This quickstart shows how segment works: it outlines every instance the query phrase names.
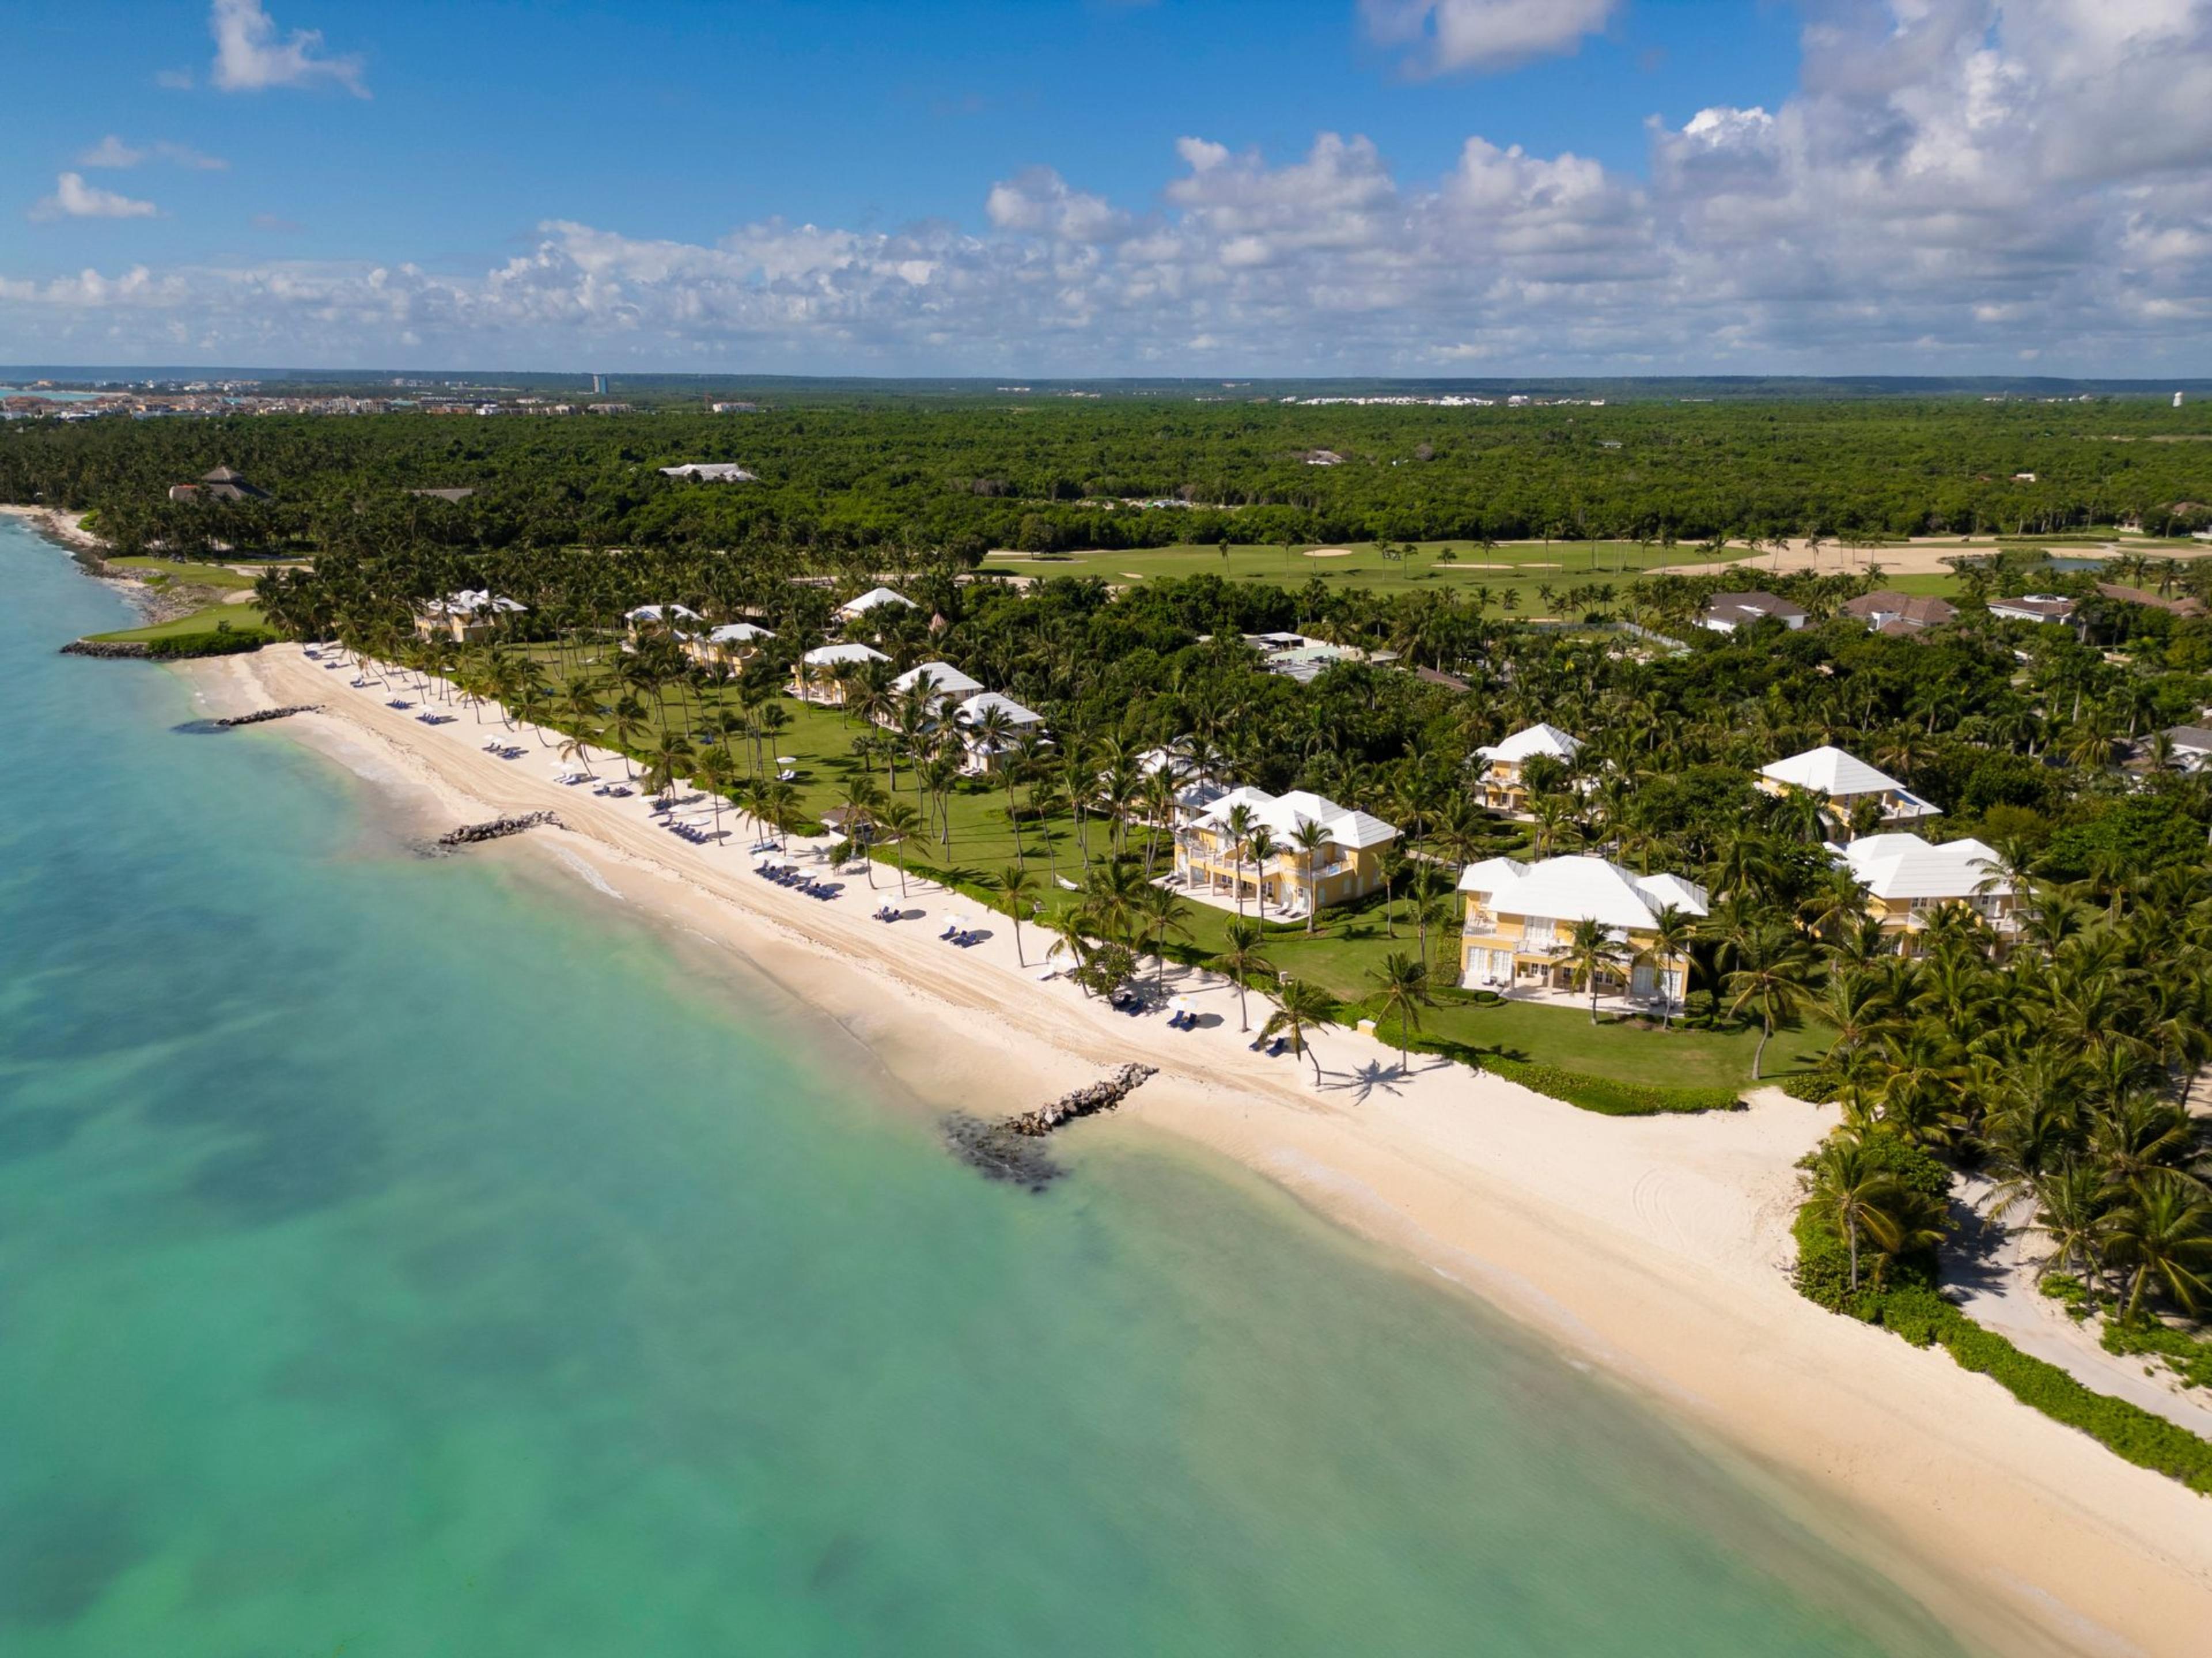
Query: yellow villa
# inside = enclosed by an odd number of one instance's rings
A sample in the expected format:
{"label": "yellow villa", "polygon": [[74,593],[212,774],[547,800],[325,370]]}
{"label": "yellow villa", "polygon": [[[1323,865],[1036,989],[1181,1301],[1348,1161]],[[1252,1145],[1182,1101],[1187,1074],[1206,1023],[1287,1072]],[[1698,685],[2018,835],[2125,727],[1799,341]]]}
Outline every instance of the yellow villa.
{"label": "yellow villa", "polygon": [[503,616],[524,613],[528,608],[519,602],[483,590],[461,590],[429,602],[416,610],[413,621],[416,635],[425,638],[446,637],[458,643],[473,643],[493,634]]}
{"label": "yellow villa", "polygon": [[1902,957],[1921,954],[1923,935],[1942,911],[1964,909],[1980,916],[2007,943],[2016,930],[2017,895],[2000,872],[1996,853],[1984,842],[1969,838],[1936,844],[1911,833],[1885,833],[1858,837],[1844,849],[1840,860],[1868,894],[1869,908],[1893,950]]}
{"label": "yellow villa", "polygon": [[[1191,895],[1230,905],[1252,900],[1261,913],[1292,916],[1358,899],[1381,889],[1381,851],[1399,835],[1396,828],[1364,812],[1350,810],[1310,792],[1295,791],[1279,797],[1249,786],[1231,790],[1175,830],[1175,878]],[[1253,829],[1266,829],[1274,848],[1262,865],[1244,858],[1236,825],[1249,821]],[[1313,853],[1310,881],[1307,855],[1293,841],[1303,824],[1319,824],[1327,838]]]}
{"label": "yellow villa", "polygon": [[1532,864],[1498,857],[1468,866],[1458,884],[1464,899],[1462,986],[1506,993],[1587,993],[1569,965],[1569,948],[1577,922],[1597,920],[1620,951],[1620,971],[1599,973],[1597,990],[1638,1003],[1680,1005],[1686,986],[1686,960],[1656,951],[1660,914],[1670,907],[1695,918],[1708,913],[1705,890],[1670,873],[1644,877],[1595,856],[1562,856]]}
{"label": "yellow villa", "polygon": [[795,665],[790,694],[802,700],[824,706],[842,707],[846,688],[838,677],[840,669],[866,661],[886,661],[890,659],[862,643],[844,643],[822,647],[806,653]]}
{"label": "yellow villa", "polygon": [[1765,766],[1754,783],[1762,792],[1779,797],[1802,791],[1826,798],[1829,817],[1839,829],[1846,829],[1859,806],[1869,801],[1878,802],[1884,823],[1909,823],[1942,815],[1940,808],[1911,793],[1903,784],[1838,748],[1826,745]]}
{"label": "yellow villa", "polygon": [[759,655],[763,642],[776,636],[769,630],[750,622],[719,625],[702,635],[685,635],[681,642],[687,656],[702,667],[737,670]]}
{"label": "yellow villa", "polygon": [[1520,817],[1527,812],[1528,792],[1523,775],[1528,762],[1540,757],[1554,760],[1564,765],[1571,764],[1583,745],[1582,740],[1553,726],[1540,723],[1516,732],[1497,744],[1480,745],[1476,751],[1486,763],[1474,786],[1478,803],[1488,810]]}

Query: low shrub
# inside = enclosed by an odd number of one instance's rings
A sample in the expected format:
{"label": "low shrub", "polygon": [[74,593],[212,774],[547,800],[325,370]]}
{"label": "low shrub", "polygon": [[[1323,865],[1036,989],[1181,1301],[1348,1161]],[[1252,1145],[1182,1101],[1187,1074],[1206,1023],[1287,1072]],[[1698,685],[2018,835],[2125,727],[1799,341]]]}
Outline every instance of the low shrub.
{"label": "low shrub", "polygon": [[189,659],[252,652],[275,641],[277,635],[267,630],[249,629],[219,630],[155,637],[145,641],[149,656],[155,659]]}
{"label": "low shrub", "polygon": [[1833,1080],[1823,1072],[1817,1069],[1778,1079],[1774,1084],[1790,1098],[1811,1103],[1825,1103],[1833,1098],[1836,1091]]}
{"label": "low shrub", "polygon": [[2121,1356],[2150,1354],[2162,1358],[2185,1388],[2212,1385],[2212,1345],[2183,1331],[2172,1329],[2154,1319],[2140,1316],[2131,1321],[2108,1317],[2103,1326],[2101,1342],[2106,1351]]}
{"label": "low shrub", "polygon": [[[1883,1281],[1868,1278],[1856,1295],[1850,1291],[1843,1242],[1807,1206],[1792,1226],[1801,1249],[1795,1277],[1801,1292],[1832,1310],[1880,1326],[1922,1348],[1940,1345],[1962,1369],[1989,1376],[2024,1404],[2085,1433],[2130,1462],[2175,1478],[2200,1493],[2212,1494],[2212,1442],[2130,1403],[2093,1390],[2058,1367],[2025,1353],[2000,1334],[1981,1327],[1936,1292],[1931,1262],[1905,1258],[1887,1266]],[[2178,1332],[2162,1332],[2186,1342]]]}

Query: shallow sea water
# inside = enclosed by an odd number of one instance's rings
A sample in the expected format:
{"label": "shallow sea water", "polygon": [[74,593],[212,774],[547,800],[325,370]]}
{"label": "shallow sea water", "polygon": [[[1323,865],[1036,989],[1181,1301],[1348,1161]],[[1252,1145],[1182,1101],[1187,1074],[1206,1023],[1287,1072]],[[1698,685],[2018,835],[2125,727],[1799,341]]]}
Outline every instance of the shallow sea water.
{"label": "shallow sea water", "polygon": [[12,738],[0,784],[0,1650],[17,1658],[795,1654],[1271,1654],[1839,1655],[1954,1650],[1901,1594],[1821,1544],[1629,1398],[1462,1299],[1347,1244],[1261,1185],[1093,1128],[1069,1139],[1073,1177],[1041,1197],[985,1183],[944,1154],[928,1113],[871,1089],[865,1064],[765,992],[690,967],[653,932],[521,856],[419,858],[357,783],[274,729],[195,736],[190,687],[161,669],[55,657],[62,638],[120,623],[121,603],[13,522],[0,521],[0,696]]}

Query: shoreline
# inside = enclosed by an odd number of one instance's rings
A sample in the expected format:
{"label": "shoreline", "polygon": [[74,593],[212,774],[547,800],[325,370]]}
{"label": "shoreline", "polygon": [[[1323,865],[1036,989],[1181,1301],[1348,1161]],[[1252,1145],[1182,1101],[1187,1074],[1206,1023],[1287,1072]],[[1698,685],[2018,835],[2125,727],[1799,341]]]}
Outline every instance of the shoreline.
{"label": "shoreline", "polygon": [[273,703],[323,701],[331,712],[282,721],[286,732],[384,789],[434,800],[450,822],[550,807],[568,827],[528,837],[579,876],[739,957],[857,1037],[903,1087],[931,1103],[1023,1109],[1134,1057],[1163,1067],[1098,1133],[1155,1132],[1256,1171],[1316,1212],[1488,1303],[1651,1398],[1662,1414],[1771,1473],[1769,1495],[1820,1497],[1814,1528],[1895,1581],[1972,1643],[1994,1651],[2185,1652],[2212,1613],[2212,1507],[2172,1480],[2125,1463],[1933,1351],[1825,1313],[1797,1297],[1783,1272],[1796,1160],[1833,1114],[1765,1090],[1748,1112],[1692,1118],[1604,1119],[1443,1061],[1423,1060],[1401,1082],[1395,1052],[1348,1031],[1316,1042],[1331,1086],[1316,1091],[1309,1069],[1249,1054],[1237,1034],[1235,991],[1184,973],[1176,987],[1225,1022],[1187,1035],[1108,1012],[1064,983],[1036,984],[1043,936],[1024,930],[1031,967],[1018,969],[1003,918],[986,918],[994,936],[969,951],[938,941],[936,917],[975,905],[916,889],[907,905],[931,920],[873,924],[863,875],[838,902],[820,904],[757,879],[738,847],[694,847],[647,823],[644,802],[600,800],[550,781],[552,751],[520,732],[526,758],[506,763],[480,752],[471,718],[434,731],[282,646],[189,670],[211,714]]}

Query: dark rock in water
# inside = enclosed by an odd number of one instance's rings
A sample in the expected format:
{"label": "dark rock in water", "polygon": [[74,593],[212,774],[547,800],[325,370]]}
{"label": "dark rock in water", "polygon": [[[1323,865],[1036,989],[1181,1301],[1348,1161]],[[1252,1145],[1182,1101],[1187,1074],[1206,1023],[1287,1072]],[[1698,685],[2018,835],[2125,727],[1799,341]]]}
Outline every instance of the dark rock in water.
{"label": "dark rock in water", "polygon": [[965,1114],[954,1114],[944,1121],[946,1141],[957,1155],[987,1178],[1025,1187],[1030,1192],[1041,1192],[1066,1171],[1051,1158],[1035,1138],[1018,1134],[1006,1123],[987,1121]]}
{"label": "dark rock in water", "polygon": [[562,826],[557,814],[550,811],[539,811],[517,816],[505,816],[488,823],[461,826],[438,837],[438,845],[448,847],[475,844],[514,835],[540,825]]}
{"label": "dark rock in water", "polygon": [[1037,1109],[994,1123],[957,1113],[945,1120],[946,1139],[958,1155],[988,1178],[1023,1185],[1039,1193],[1065,1172],[1038,1144],[1053,1131],[1078,1118],[1114,1108],[1156,1072],[1156,1067],[1134,1062],[1124,1065],[1108,1078],[1077,1090]]}
{"label": "dark rock in water", "polygon": [[59,653],[104,659],[142,659],[150,657],[149,647],[143,641],[102,641],[79,638],[59,647]]}
{"label": "dark rock in water", "polygon": [[260,710],[240,715],[220,718],[213,722],[219,729],[231,729],[283,719],[297,714],[322,712],[321,705],[289,705]]}

